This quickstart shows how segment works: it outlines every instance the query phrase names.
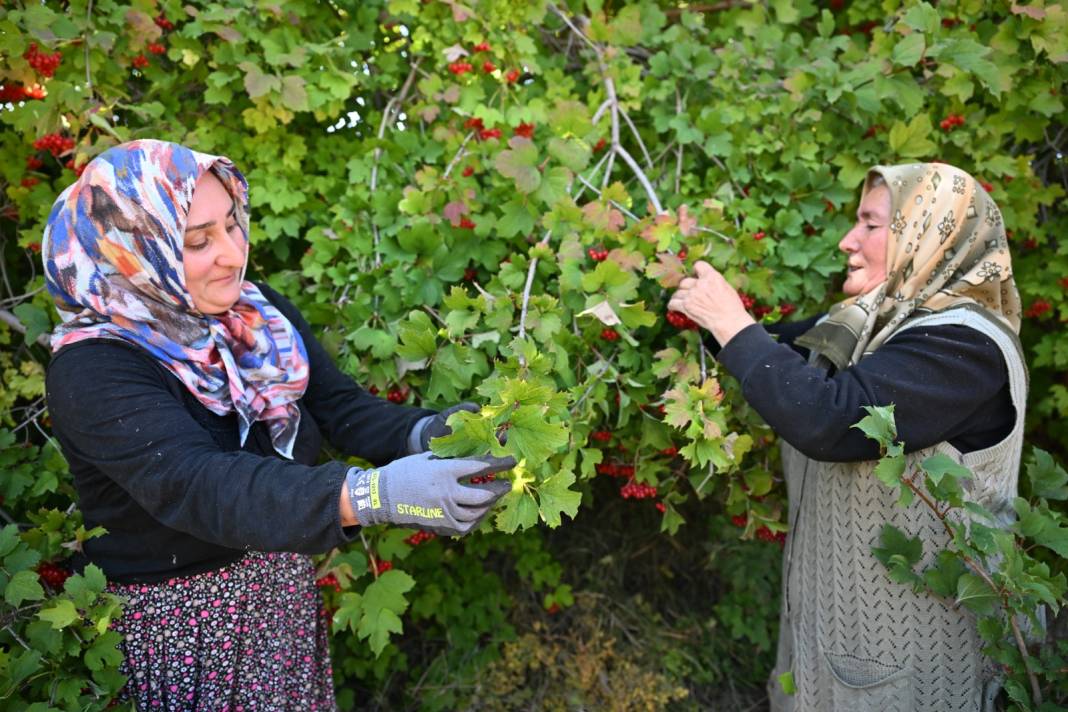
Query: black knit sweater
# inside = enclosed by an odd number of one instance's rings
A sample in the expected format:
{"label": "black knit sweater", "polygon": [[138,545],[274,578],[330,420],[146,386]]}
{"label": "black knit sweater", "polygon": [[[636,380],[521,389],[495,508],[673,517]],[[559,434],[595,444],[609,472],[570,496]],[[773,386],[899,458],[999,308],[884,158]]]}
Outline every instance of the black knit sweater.
{"label": "black knit sweater", "polygon": [[744,397],[777,434],[808,457],[819,460],[843,462],[877,459],[878,445],[852,426],[866,415],[862,407],[894,404],[898,435],[908,453],[946,441],[964,453],[995,445],[1011,432],[1015,419],[1004,358],[994,341],[977,330],[958,325],[927,326],[904,330],[852,367],[830,373],[807,363],[808,352],[792,342],[815,324],[819,316],[804,321],[746,327],[722,348],[709,336],[705,343],[717,353],[717,360],[741,383]]}
{"label": "black knit sweater", "polygon": [[97,563],[110,579],[120,582],[154,582],[216,569],[241,557],[246,550],[319,553],[350,540],[356,529],[341,527],[338,501],[348,464],[332,461],[317,465],[323,438],[340,451],[381,464],[406,454],[406,439],[415,421],[433,411],[395,405],[367,393],[336,367],[296,308],[277,292],[259,284],[266,297],[294,324],[304,341],[309,360],[309,385],[300,402],[301,420],[291,462],[275,453],[265,423],[254,422],[243,447],[239,444],[237,415],[215,416],[148,352],[133,344],[110,339],[91,339],[66,346],[56,353],[46,374],[47,399],[55,434],[70,466],[87,527],[105,526],[107,535],[85,542],[85,553],[75,564]]}

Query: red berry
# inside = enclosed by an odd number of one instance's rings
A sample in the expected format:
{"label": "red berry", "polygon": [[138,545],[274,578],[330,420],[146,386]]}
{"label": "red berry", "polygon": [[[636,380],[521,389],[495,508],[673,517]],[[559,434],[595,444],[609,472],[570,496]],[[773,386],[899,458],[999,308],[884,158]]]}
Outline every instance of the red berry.
{"label": "red berry", "polygon": [[604,138],[600,138],[594,146],[593,149],[593,153],[598,153],[606,148],[606,141]]}
{"label": "red berry", "polygon": [[37,567],[37,572],[42,581],[50,587],[54,592],[62,589],[65,582],[71,574],[68,570],[53,562],[42,562]]}
{"label": "red berry", "polygon": [[502,133],[501,129],[497,128],[491,129],[484,129],[479,132],[479,138],[482,140],[496,139],[501,137]]}
{"label": "red berry", "polygon": [[526,123],[520,123],[519,126],[514,129],[514,135],[524,137],[529,139],[533,137],[535,125]]}
{"label": "red berry", "polygon": [[759,231],[753,234],[753,238],[755,241],[759,241],[763,239],[766,235],[767,234],[763,231]]}
{"label": "red berry", "polygon": [[686,315],[680,312],[673,311],[669,311],[666,316],[667,322],[679,330],[695,330],[699,329],[699,325]]}
{"label": "red berry", "polygon": [[135,68],[142,69],[149,65],[149,59],[142,54],[139,54],[132,58],[132,64]]}
{"label": "red berry", "polygon": [[477,278],[477,271],[474,267],[465,268],[464,273],[463,280],[468,282],[473,281]]}
{"label": "red berry", "polygon": [[758,305],[753,308],[753,313],[755,318],[759,319],[765,316],[773,311],[773,307],[765,305]]}
{"label": "red berry", "polygon": [[155,18],[154,21],[156,25],[165,31],[173,30],[174,26],[173,23],[168,20],[165,15],[161,14]]}
{"label": "red berry", "polygon": [[27,157],[26,162],[26,168],[29,170],[37,170],[43,167],[43,161],[36,157],[31,155]]}
{"label": "red berry", "polygon": [[590,436],[592,439],[601,442],[608,442],[612,437],[612,433],[609,431],[602,430],[600,431],[594,431]]}
{"label": "red berry", "polygon": [[376,563],[373,559],[368,561],[368,570],[374,572],[376,576],[380,575],[387,571],[391,570],[393,566],[392,562],[379,559],[376,566]]}
{"label": "red berry", "polygon": [[587,253],[593,261],[602,261],[606,259],[608,255],[608,251],[600,248],[590,247],[592,248],[588,248]]}
{"label": "red berry", "polygon": [[981,181],[980,184],[987,193],[991,193],[994,188],[993,184],[985,181]]}
{"label": "red berry", "polygon": [[468,166],[463,169],[462,174],[463,177],[469,177],[474,174],[474,169],[472,166]]}
{"label": "red berry", "polygon": [[554,615],[558,613],[561,609],[560,605],[555,602],[545,610],[550,615]]}
{"label": "red berry", "polygon": [[316,580],[316,585],[320,588],[331,588],[337,592],[341,592],[341,587],[334,573],[330,573]]}
{"label": "red berry", "polygon": [[39,183],[39,179],[35,177],[29,176],[31,177],[25,177],[21,179],[20,183],[22,187],[31,188]]}
{"label": "red berry", "polygon": [[489,44],[485,42],[480,42],[472,47],[472,51],[475,53],[482,52],[488,52],[492,50]]}
{"label": "red berry", "polygon": [[735,515],[731,517],[731,523],[740,528],[746,527],[747,523],[747,515],[742,514],[740,515]]}
{"label": "red berry", "polygon": [[1032,237],[1027,239],[1023,242],[1023,246],[1025,249],[1032,250],[1037,248],[1038,244],[1037,239]]}
{"label": "red berry", "polygon": [[437,534],[428,531],[420,530],[405,539],[405,542],[411,546],[417,546],[425,542],[436,538]]}
{"label": "red berry", "polygon": [[1029,318],[1038,318],[1050,311],[1053,307],[1049,301],[1042,299],[1037,299],[1024,313],[1024,315]]}
{"label": "red berry", "polygon": [[507,83],[511,84],[516,82],[520,78],[520,73],[518,69],[513,69],[508,72],[505,76]]}
{"label": "red berry", "polygon": [[747,310],[752,308],[755,304],[755,299],[747,294],[743,292],[737,292],[741,300],[743,305]]}
{"label": "red berry", "polygon": [[483,62],[482,67],[483,72],[487,73],[491,73],[496,70],[495,66],[492,62],[487,60]]}
{"label": "red berry", "polygon": [[390,402],[397,403],[402,403],[406,401],[410,390],[406,387],[401,388],[397,387],[393,387],[387,393],[387,398]]}
{"label": "red berry", "polygon": [[675,446],[671,446],[661,450],[659,454],[666,456],[674,456],[678,454],[678,450]]}
{"label": "red berry", "polygon": [[36,254],[39,254],[41,251],[41,242],[31,242],[28,246],[30,250]]}
{"label": "red berry", "polygon": [[782,316],[788,316],[796,311],[796,307],[793,303],[785,302],[779,305],[779,311]]}
{"label": "red berry", "polygon": [[480,131],[484,129],[484,127],[482,119],[475,117],[469,117],[464,123],[464,128],[473,130]]}
{"label": "red berry", "polygon": [[604,328],[601,333],[601,338],[607,341],[612,342],[617,341],[620,337],[619,333],[613,329],[609,328]]}
{"label": "red berry", "polygon": [[666,512],[666,506],[664,502],[658,502],[654,505],[659,512],[664,513]]}
{"label": "red berry", "polygon": [[678,259],[681,260],[685,260],[687,256],[687,250],[685,249],[680,249],[678,253],[677,254]]}
{"label": "red berry", "polygon": [[458,227],[462,229],[474,229],[477,225],[472,221],[464,216],[460,221]]}
{"label": "red berry", "polygon": [[162,44],[158,43],[149,43],[147,46],[148,51],[153,54],[160,55],[166,51],[166,47]]}
{"label": "red berry", "polygon": [[458,61],[448,64],[448,70],[455,75],[459,76],[465,73],[472,71],[473,67],[469,62]]}

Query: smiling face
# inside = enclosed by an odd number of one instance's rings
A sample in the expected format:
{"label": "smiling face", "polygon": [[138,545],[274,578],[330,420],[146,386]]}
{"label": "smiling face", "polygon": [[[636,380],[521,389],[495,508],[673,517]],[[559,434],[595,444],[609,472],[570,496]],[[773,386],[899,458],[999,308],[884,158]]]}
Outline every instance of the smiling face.
{"label": "smiling face", "polygon": [[849,296],[856,296],[870,291],[887,279],[887,243],[891,212],[891,195],[887,186],[883,184],[874,187],[865,195],[858,208],[856,223],[837,245],[847,256],[847,277],[842,289]]}
{"label": "smiling face", "polygon": [[197,309],[205,314],[220,314],[228,310],[240,297],[242,278],[247,255],[247,241],[237,221],[235,202],[220,180],[209,170],[197,181],[188,215],[184,239],[183,258],[186,286]]}

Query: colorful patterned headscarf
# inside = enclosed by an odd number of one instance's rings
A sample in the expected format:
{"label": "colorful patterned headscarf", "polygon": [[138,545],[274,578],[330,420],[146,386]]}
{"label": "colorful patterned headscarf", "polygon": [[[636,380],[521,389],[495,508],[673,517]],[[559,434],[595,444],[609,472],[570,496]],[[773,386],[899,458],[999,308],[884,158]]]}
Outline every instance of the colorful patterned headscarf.
{"label": "colorful patterned headscarf", "polygon": [[891,221],[887,243],[887,279],[875,289],[845,300],[833,306],[828,317],[794,342],[816,351],[840,369],[853,364],[880,346],[910,317],[966,305],[982,309],[1014,333],[1019,332],[1021,304],[1013,276],[1006,235],[1001,213],[992,199],[973,177],[958,168],[940,163],[872,167],[865,182],[864,196],[873,188],[873,176],[882,176],[891,194]]}
{"label": "colorful patterned headscarf", "polygon": [[300,419],[297,402],[308,385],[308,362],[304,344],[295,328],[242,273],[241,297],[225,314],[210,315],[199,312],[186,286],[183,264],[184,232],[196,182],[211,170],[233,197],[238,224],[245,238],[247,263],[248,217],[247,181],[228,158],[195,152],[175,143],[141,139],[112,148],[91,161],[80,178],[56,199],[45,228],[43,246],[47,286],[63,321],[52,334],[52,350],[89,338],[116,338],[144,348],[183,383],[199,402],[218,415],[237,412],[242,445],[254,420],[267,422],[274,449],[290,459]]}

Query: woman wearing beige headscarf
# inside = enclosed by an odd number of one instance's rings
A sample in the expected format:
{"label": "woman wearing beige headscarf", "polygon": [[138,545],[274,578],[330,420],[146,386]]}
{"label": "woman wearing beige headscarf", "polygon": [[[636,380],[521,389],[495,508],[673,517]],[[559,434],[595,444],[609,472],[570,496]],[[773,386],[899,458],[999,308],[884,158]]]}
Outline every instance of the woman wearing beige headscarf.
{"label": "woman wearing beige headscarf", "polygon": [[[1018,340],[1020,309],[1000,210],[972,176],[945,163],[873,167],[866,180],[855,224],[838,245],[847,256],[846,296],[827,316],[765,328],[750,318],[732,286],[710,265],[698,263],[696,276],[683,281],[669,304],[712,332],[719,362],[741,382],[745,397],[782,438],[790,527],[784,554],[782,616],[777,664],[768,685],[774,712],[797,710],[978,710],[991,708],[999,685],[995,667],[984,657],[973,617],[957,605],[891,581],[871,551],[886,523],[924,541],[924,568],[947,541],[937,518],[918,502],[904,509],[872,473],[878,454],[877,445],[851,426],[864,416],[863,406],[894,404],[899,436],[912,465],[935,453],[946,453],[975,472],[968,495],[1009,523],[1016,490],[1028,380]],[[784,695],[777,680],[783,672],[792,672],[796,693]]]}

